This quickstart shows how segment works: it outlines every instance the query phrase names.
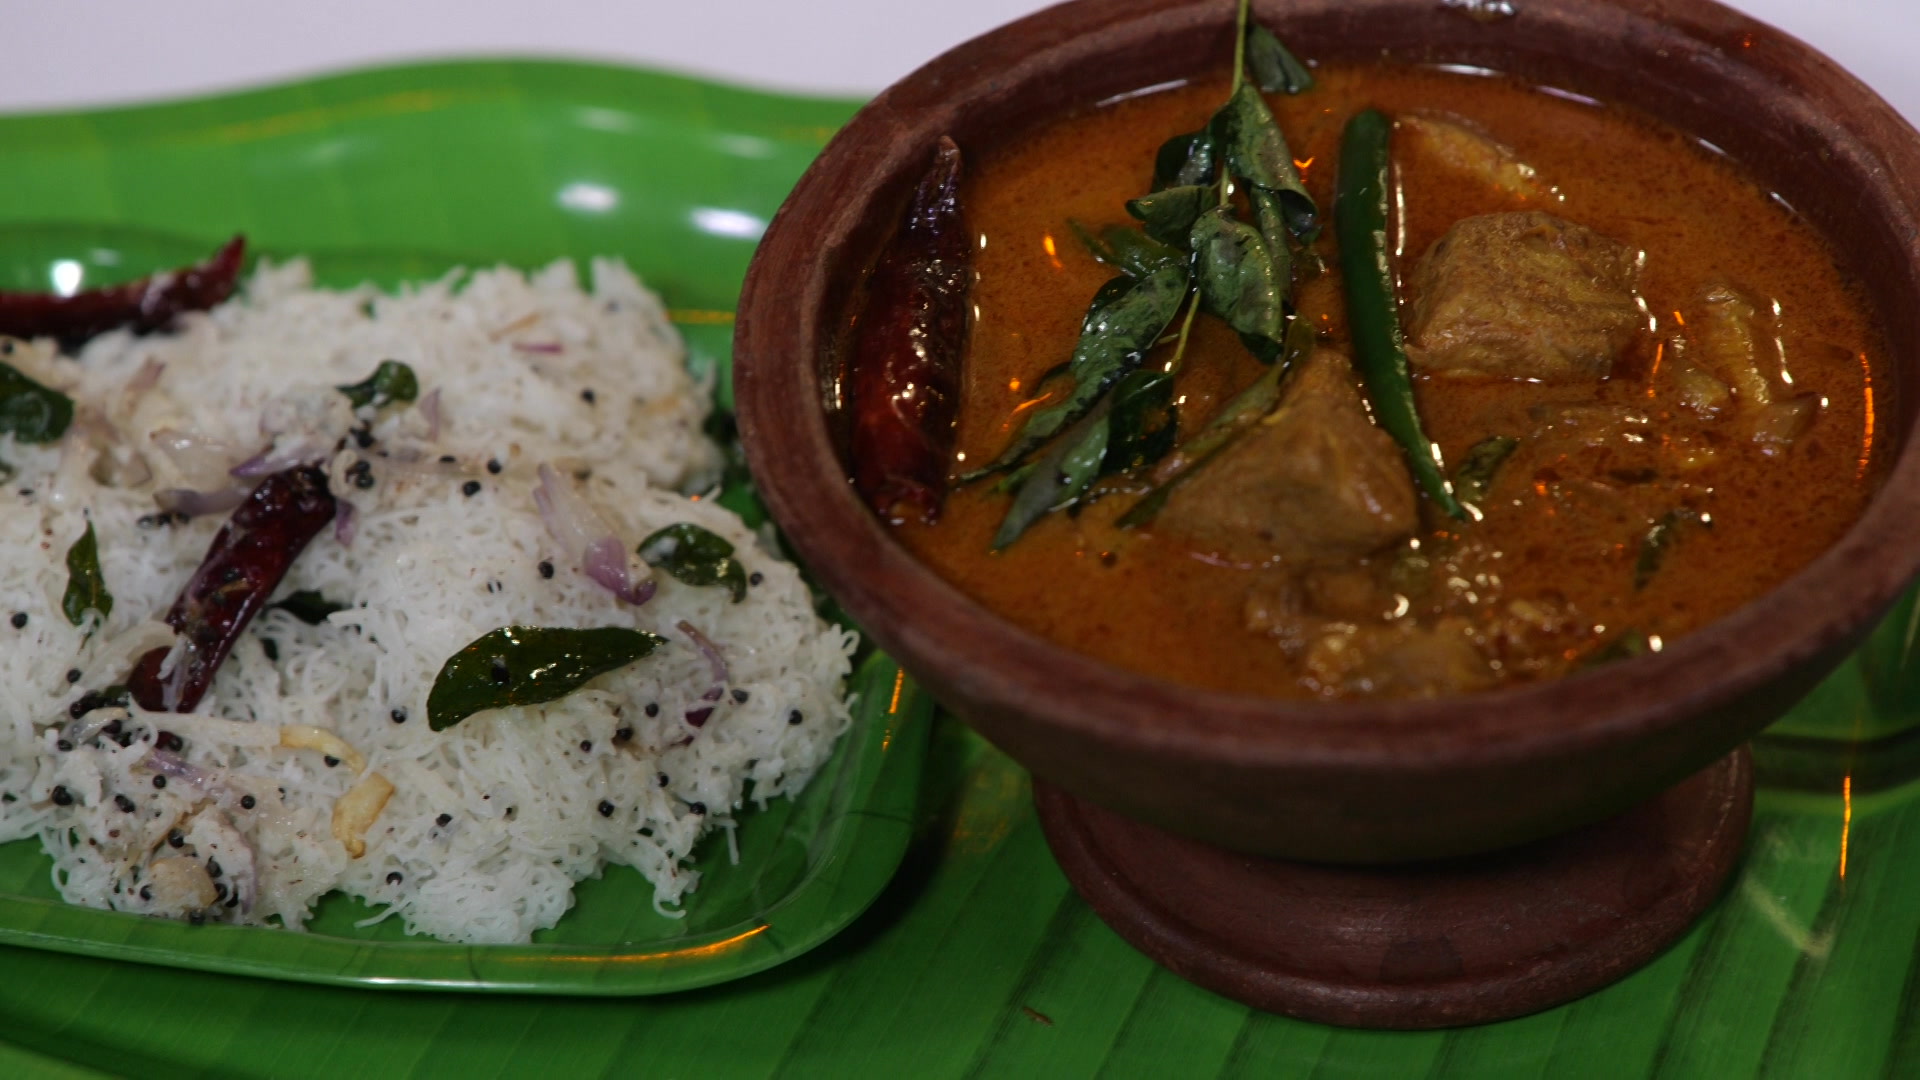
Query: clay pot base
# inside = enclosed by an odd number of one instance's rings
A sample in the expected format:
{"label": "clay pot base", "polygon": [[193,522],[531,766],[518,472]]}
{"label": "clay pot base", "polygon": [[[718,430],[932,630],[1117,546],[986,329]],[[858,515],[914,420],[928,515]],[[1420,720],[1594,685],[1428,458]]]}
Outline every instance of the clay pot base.
{"label": "clay pot base", "polygon": [[1258,1009],[1325,1023],[1366,1028],[1425,1029],[1482,1023],[1532,1013],[1579,997],[1636,971],[1682,934],[1719,895],[1737,861],[1750,822],[1753,787],[1751,757],[1744,747],[1681,784],[1616,818],[1561,836],[1491,855],[1382,869],[1295,863],[1232,853],[1118,816],[1036,780],[1038,816],[1054,855],[1081,896],[1128,942],[1185,979]]}

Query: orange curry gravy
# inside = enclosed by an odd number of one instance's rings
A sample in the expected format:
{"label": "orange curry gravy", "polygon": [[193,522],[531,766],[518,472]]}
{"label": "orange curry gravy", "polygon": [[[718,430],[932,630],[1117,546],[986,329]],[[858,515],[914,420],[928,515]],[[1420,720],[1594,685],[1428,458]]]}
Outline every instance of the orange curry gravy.
{"label": "orange curry gravy", "polygon": [[[1836,267],[1824,240],[1721,157],[1633,113],[1583,103],[1507,80],[1404,67],[1322,68],[1310,93],[1269,98],[1326,222],[1330,220],[1339,139],[1347,117],[1368,105],[1395,112],[1445,110],[1513,148],[1559,196],[1528,201],[1446,168],[1427,168],[1397,135],[1394,154],[1403,197],[1402,301],[1418,257],[1459,218],[1510,209],[1543,209],[1646,253],[1638,285],[1655,325],[1598,386],[1415,376],[1425,427],[1451,469],[1474,443],[1494,433],[1523,438],[1480,505],[1485,520],[1457,525],[1423,501],[1420,539],[1374,558],[1405,559],[1409,545],[1434,555],[1466,547],[1473,557],[1428,569],[1433,608],[1491,620],[1494,601],[1547,597],[1580,626],[1543,664],[1494,666],[1498,679],[1551,677],[1582,663],[1624,629],[1667,640],[1725,614],[1783,580],[1836,540],[1861,512],[1877,477],[1872,394],[1884,347],[1856,290]],[[1122,531],[1112,524],[1138,497],[1125,491],[1043,519],[1003,553],[989,545],[1010,500],[986,481],[953,490],[937,525],[902,524],[902,542],[960,588],[1019,625],[1102,660],[1198,686],[1287,696],[1339,695],[1342,691],[1311,680],[1271,636],[1248,629],[1249,596],[1274,569],[1227,565],[1152,527]],[[1147,192],[1155,150],[1169,136],[1201,127],[1225,95],[1224,80],[1145,95],[1063,121],[975,161],[965,197],[978,240],[976,310],[960,415],[960,470],[992,458],[1008,443],[1039,378],[1070,355],[1088,299],[1114,272],[1086,254],[1067,223],[1128,223],[1124,201]],[[1791,447],[1772,456],[1681,409],[1659,365],[1710,281],[1732,281],[1765,312],[1796,392],[1820,396],[1818,419]],[[1223,399],[1254,379],[1259,366],[1216,319],[1201,318],[1181,377],[1178,406],[1182,437],[1202,427]],[[1641,484],[1640,509],[1683,498],[1711,513],[1711,528],[1678,529],[1657,574],[1636,589],[1636,559],[1653,514],[1584,513],[1578,487],[1591,480],[1619,489]],[[1645,418],[1641,440],[1598,449],[1527,437],[1545,408],[1596,403],[1633,409]],[[1337,271],[1310,281],[1296,268],[1295,300],[1327,345],[1349,353]],[[1331,227],[1316,247],[1332,262]]]}

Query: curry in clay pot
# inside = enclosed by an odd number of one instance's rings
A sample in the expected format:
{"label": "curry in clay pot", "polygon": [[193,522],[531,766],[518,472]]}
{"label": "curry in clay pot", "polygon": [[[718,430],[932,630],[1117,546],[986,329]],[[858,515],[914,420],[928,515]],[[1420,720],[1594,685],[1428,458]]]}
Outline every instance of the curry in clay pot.
{"label": "curry in clay pot", "polygon": [[[1818,232],[1726,157],[1643,114],[1489,73],[1383,62],[1306,67],[1256,29],[1225,76],[1156,89],[1076,113],[929,176],[879,269],[855,331],[852,456],[859,485],[902,543],[948,581],[1013,623],[1102,661],[1192,686],[1289,698],[1436,697],[1547,679],[1661,648],[1777,586],[1837,540],[1861,514],[1886,468],[1875,435],[1874,387],[1888,360],[1862,294]],[[906,366],[871,363],[902,304],[945,313],[948,331]],[[946,276],[882,296],[889,259],[912,261],[916,249]],[[862,416],[887,415],[895,441],[861,435]],[[888,487],[916,459],[921,485]]]}

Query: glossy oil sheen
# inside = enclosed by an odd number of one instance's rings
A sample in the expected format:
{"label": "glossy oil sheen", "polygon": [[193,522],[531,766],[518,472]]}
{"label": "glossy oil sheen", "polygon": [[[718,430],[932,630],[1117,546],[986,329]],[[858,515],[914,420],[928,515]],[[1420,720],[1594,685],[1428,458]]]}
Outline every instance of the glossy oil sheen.
{"label": "glossy oil sheen", "polygon": [[[1539,1015],[1484,1028],[1410,1034],[1349,1031],[1259,1014],[1191,986],[1126,946],[1070,892],[1039,836],[1024,771],[947,718],[899,732],[931,736],[923,790],[857,816],[876,830],[911,821],[914,840],[899,874],[868,913],[808,956],[725,986],[636,1000],[535,998],[310,986],[0,945],[0,1076],[450,1077],[634,1074],[698,1076],[987,1075],[1398,1078],[1904,1077],[1920,1075],[1920,906],[1920,804],[1909,786],[1841,797],[1847,769],[1883,770],[1887,786],[1913,775],[1910,729],[1920,715],[1920,662],[1907,647],[1908,602],[1862,653],[1787,719],[1798,741],[1775,740],[1807,790],[1763,792],[1741,874],[1714,912],[1650,967],[1589,998]],[[727,138],[831,127],[853,106],[764,97],[630,71],[517,63],[388,70],[151,110],[0,120],[0,141],[23,166],[0,170],[0,217],[10,223],[58,220],[89,226],[41,244],[8,224],[0,273],[41,281],[51,258],[73,258],[113,271],[82,238],[108,239],[156,266],[183,253],[140,229],[191,229],[195,249],[240,213],[276,247],[394,248],[358,221],[379,219],[405,250],[470,251],[496,237],[522,237],[515,260],[620,247],[677,306],[731,303],[748,247],[691,230],[686,207],[722,205],[768,214],[813,153],[798,142],[774,158],[684,154]],[[555,189],[585,174],[629,195],[622,224],[598,230],[557,207]],[[0,883],[9,894],[49,895],[42,863],[6,862]],[[632,126],[621,140],[580,124],[583,110],[612,110]],[[708,358],[724,357],[727,333],[684,325]],[[403,123],[368,103],[397,93],[420,104]],[[642,254],[663,236],[678,247],[671,265]],[[122,923],[101,950],[124,957],[131,930]],[[357,255],[331,264],[349,278],[370,263]],[[225,205],[203,204],[199,190],[217,182]],[[445,263],[403,258],[408,276]]]}
{"label": "glossy oil sheen", "polygon": [[[1455,221],[1480,213],[1544,209],[1646,253],[1639,287],[1658,326],[1625,354],[1598,388],[1419,376],[1415,388],[1427,432],[1450,465],[1490,434],[1523,437],[1481,505],[1486,520],[1462,528],[1430,512],[1422,536],[1427,552],[1460,551],[1433,591],[1482,597],[1453,605],[1487,626],[1500,618],[1496,597],[1540,602],[1582,629],[1558,632],[1553,654],[1506,670],[1512,681],[1561,673],[1625,628],[1670,640],[1728,613],[1790,576],[1837,540],[1860,514],[1886,461],[1874,451],[1870,370],[1885,370],[1885,345],[1819,235],[1726,160],[1643,118],[1500,78],[1400,65],[1323,67],[1311,92],[1268,98],[1323,215],[1330,216],[1341,128],[1359,108],[1442,111],[1466,118],[1518,152],[1559,197],[1512,198],[1436,160],[1403,135],[1396,143],[1402,279]],[[1010,501],[986,482],[957,490],[937,526],[903,525],[901,540],[967,593],[1023,627],[1115,665],[1207,688],[1291,696],[1338,692],[1312,684],[1271,638],[1246,630],[1248,600],[1291,576],[1257,568],[1248,552],[1195,543],[1177,532],[1178,495],[1154,528],[1123,531],[1113,523],[1135,500],[1125,493],[1043,520],[1007,550],[994,552],[990,541]],[[1131,98],[978,154],[968,209],[981,238],[975,324],[963,391],[959,447],[968,465],[996,458],[1018,428],[1044,374],[1070,356],[1087,300],[1115,272],[1089,256],[1068,225],[1128,225],[1124,202],[1148,190],[1155,150],[1166,137],[1200,127],[1225,96],[1225,84],[1211,81]],[[1826,398],[1813,430],[1777,461],[1723,432],[1737,420],[1701,421],[1680,406],[1654,346],[1702,321],[1701,289],[1720,280],[1782,308],[1778,329],[1794,391]],[[1218,320],[1201,319],[1178,387],[1181,430],[1191,435],[1259,368]],[[1605,449],[1536,445],[1531,410],[1596,405],[1631,409],[1648,421],[1646,442],[1609,441]],[[1648,522],[1684,500],[1710,512],[1713,527],[1679,534],[1644,590],[1633,587],[1644,525],[1581,485],[1590,478],[1614,484]],[[1338,274],[1296,272],[1298,306],[1333,347],[1350,352]],[[1698,446],[1716,446],[1719,462],[1691,472],[1675,462]],[[1659,484],[1618,484],[1614,476],[1659,468]]]}

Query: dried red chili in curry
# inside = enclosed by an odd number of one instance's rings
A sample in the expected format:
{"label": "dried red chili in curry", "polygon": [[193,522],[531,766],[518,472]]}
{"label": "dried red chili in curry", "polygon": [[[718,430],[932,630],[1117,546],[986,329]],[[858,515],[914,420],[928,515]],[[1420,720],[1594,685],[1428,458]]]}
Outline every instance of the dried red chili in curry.
{"label": "dried red chili in curry", "polygon": [[[1323,67],[1311,93],[1268,97],[1313,198],[1329,206],[1343,125],[1370,106],[1397,118],[1392,151],[1401,198],[1394,256],[1421,418],[1448,465],[1496,462],[1466,524],[1434,512],[1363,423],[1338,272],[1295,260],[1294,302],[1315,328],[1321,350],[1295,367],[1268,422],[1177,492],[1144,528],[1116,525],[1153,479],[1150,470],[1104,481],[1070,513],[1048,514],[1003,551],[992,545],[1009,500],[988,481],[955,488],[937,525],[903,522],[896,535],[946,578],[1010,620],[1085,654],[1194,685],[1287,696],[1428,695],[1541,678],[1688,632],[1759,596],[1831,545],[1861,512],[1879,476],[1871,390],[1885,350],[1866,305],[1818,233],[1724,158],[1647,118],[1499,78],[1395,66]],[[1226,85],[1205,83],[1122,101],[982,154],[963,194],[977,234],[975,313],[961,397],[956,473],[1001,454],[1042,378],[1072,351],[1087,300],[1113,273],[1081,249],[1067,223],[1125,224],[1124,201],[1142,193],[1162,141],[1206,123]],[[1184,438],[1264,370],[1221,323],[1199,322],[1173,399]],[[1340,256],[1325,234],[1313,246],[1330,268]],[[1355,479],[1335,496],[1329,474]]]}

